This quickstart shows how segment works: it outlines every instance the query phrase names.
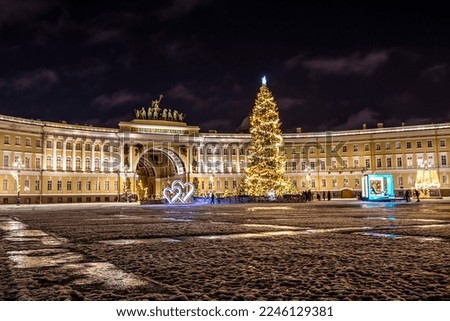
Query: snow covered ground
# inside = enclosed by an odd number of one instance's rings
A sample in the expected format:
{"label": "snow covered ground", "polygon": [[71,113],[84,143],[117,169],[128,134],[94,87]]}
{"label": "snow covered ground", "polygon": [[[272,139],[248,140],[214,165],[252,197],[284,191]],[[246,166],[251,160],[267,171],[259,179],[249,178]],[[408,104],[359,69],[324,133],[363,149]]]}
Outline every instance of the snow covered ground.
{"label": "snow covered ground", "polygon": [[371,203],[337,200],[295,204],[222,204],[193,206],[120,204],[105,204],[14,206],[0,206],[0,300],[450,300],[450,200],[424,200],[419,203]]}

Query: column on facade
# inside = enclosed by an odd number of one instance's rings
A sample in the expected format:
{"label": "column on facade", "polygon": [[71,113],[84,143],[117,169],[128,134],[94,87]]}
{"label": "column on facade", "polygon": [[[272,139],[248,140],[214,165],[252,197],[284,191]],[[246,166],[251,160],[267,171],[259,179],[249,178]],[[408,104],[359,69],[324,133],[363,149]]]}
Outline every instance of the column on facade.
{"label": "column on facade", "polygon": [[76,139],[73,139],[72,142],[72,171],[76,171],[76,146],[77,142]]}
{"label": "column on facade", "polygon": [[133,166],[133,160],[134,150],[134,146],[130,146],[129,151],[129,170],[130,172]]}
{"label": "column on facade", "polygon": [[204,169],[204,173],[208,173],[209,168],[208,163],[208,148],[206,147],[207,145],[206,146],[202,146],[203,152]]}
{"label": "column on facade", "polygon": [[224,173],[224,145],[220,145],[220,172],[223,173]]}
{"label": "column on facade", "polygon": [[227,148],[227,155],[228,171],[230,173],[232,173],[232,149],[231,145],[228,145]]}
{"label": "column on facade", "polygon": [[104,170],[104,162],[103,164],[104,158],[104,148],[106,144],[107,143],[102,143],[104,144],[100,144],[100,171],[103,172]]}
{"label": "column on facade", "polygon": [[67,138],[64,138],[62,144],[63,144],[62,149],[63,147],[62,154],[62,170],[65,171],[66,171],[66,156],[67,158],[66,152],[67,154],[66,148]]}
{"label": "column on facade", "polygon": [[44,135],[42,144],[43,150],[43,157],[41,167],[43,170],[47,170],[47,137],[45,136]]}
{"label": "column on facade", "polygon": [[57,164],[56,160],[57,158],[57,140],[58,139],[54,138],[53,143],[53,170],[56,170],[57,168]]}
{"label": "column on facade", "polygon": [[240,147],[238,144],[236,154],[237,161],[237,164],[236,169],[237,167],[237,171],[239,174],[241,170],[240,167]]}
{"label": "column on facade", "polygon": [[193,146],[189,147],[188,148],[188,172],[190,175],[193,171],[192,163],[193,161],[193,148],[196,148]]}
{"label": "column on facade", "polygon": [[95,141],[93,141],[91,145],[91,167],[90,169],[93,173],[95,170]]}
{"label": "column on facade", "polygon": [[113,151],[115,147],[113,144],[110,144],[109,153],[109,167],[107,169],[108,172],[112,172],[113,170],[113,163],[114,165],[113,158]]}
{"label": "column on facade", "polygon": [[120,139],[119,146],[119,150],[120,164],[119,171],[122,171],[124,167],[124,160],[125,156],[124,151],[124,142],[121,140]]}
{"label": "column on facade", "polygon": [[82,171],[85,172],[86,170],[86,166],[85,162],[86,158],[86,145],[85,147],[86,142],[84,141],[82,141],[81,144],[82,145],[81,158]]}
{"label": "column on facade", "polygon": [[201,155],[200,153],[201,149],[201,145],[199,144],[197,148],[197,172],[200,173],[201,173],[201,169],[203,168],[201,165]]}

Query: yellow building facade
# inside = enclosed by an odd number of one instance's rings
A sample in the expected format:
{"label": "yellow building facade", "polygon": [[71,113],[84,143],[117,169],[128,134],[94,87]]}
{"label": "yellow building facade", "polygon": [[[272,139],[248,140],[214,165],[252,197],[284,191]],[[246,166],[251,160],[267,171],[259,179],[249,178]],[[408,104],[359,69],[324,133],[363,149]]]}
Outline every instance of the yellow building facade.
{"label": "yellow building facade", "polygon": [[[249,134],[219,133],[214,132],[202,133],[199,127],[176,121],[136,119],[119,123],[118,129],[36,120],[0,115],[0,204],[72,203],[91,202],[111,202],[141,199],[160,199],[164,188],[177,179],[196,184],[198,195],[206,195],[213,191],[219,196],[234,195],[238,193],[239,187],[248,160]],[[315,192],[331,191],[334,197],[356,197],[361,191],[362,176],[369,173],[388,173],[394,176],[396,194],[400,196],[407,189],[418,188],[418,174],[433,177],[434,182],[429,191],[429,196],[450,196],[449,176],[450,172],[449,161],[450,123],[411,126],[385,127],[381,123],[375,128],[363,127],[359,130],[302,133],[284,133],[285,175],[291,179],[300,192],[309,189]]]}

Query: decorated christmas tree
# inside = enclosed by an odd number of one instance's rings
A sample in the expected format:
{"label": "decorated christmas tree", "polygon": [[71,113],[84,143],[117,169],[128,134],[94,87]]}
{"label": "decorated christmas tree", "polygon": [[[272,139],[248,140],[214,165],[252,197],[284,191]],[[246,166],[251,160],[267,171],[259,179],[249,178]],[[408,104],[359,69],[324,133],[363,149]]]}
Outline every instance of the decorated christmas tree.
{"label": "decorated christmas tree", "polygon": [[262,84],[257,95],[250,119],[251,144],[249,150],[249,162],[245,172],[245,176],[243,182],[243,188],[246,194],[252,196],[264,196],[288,194],[293,193],[295,189],[291,182],[284,177],[285,169],[285,158],[280,151],[283,145],[283,141],[278,109],[275,99],[267,86],[265,77],[263,77]]}

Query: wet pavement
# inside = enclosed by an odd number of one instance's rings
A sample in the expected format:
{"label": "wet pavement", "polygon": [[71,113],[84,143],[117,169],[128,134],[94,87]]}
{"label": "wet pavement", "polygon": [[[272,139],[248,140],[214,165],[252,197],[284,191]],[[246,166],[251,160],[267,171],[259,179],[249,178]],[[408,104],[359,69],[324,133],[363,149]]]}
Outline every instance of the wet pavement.
{"label": "wet pavement", "polygon": [[96,204],[68,205],[10,206],[0,207],[0,299],[5,300],[446,300],[450,299],[450,200],[425,200],[419,203],[373,203],[337,200],[296,204],[251,204],[181,205]]}

